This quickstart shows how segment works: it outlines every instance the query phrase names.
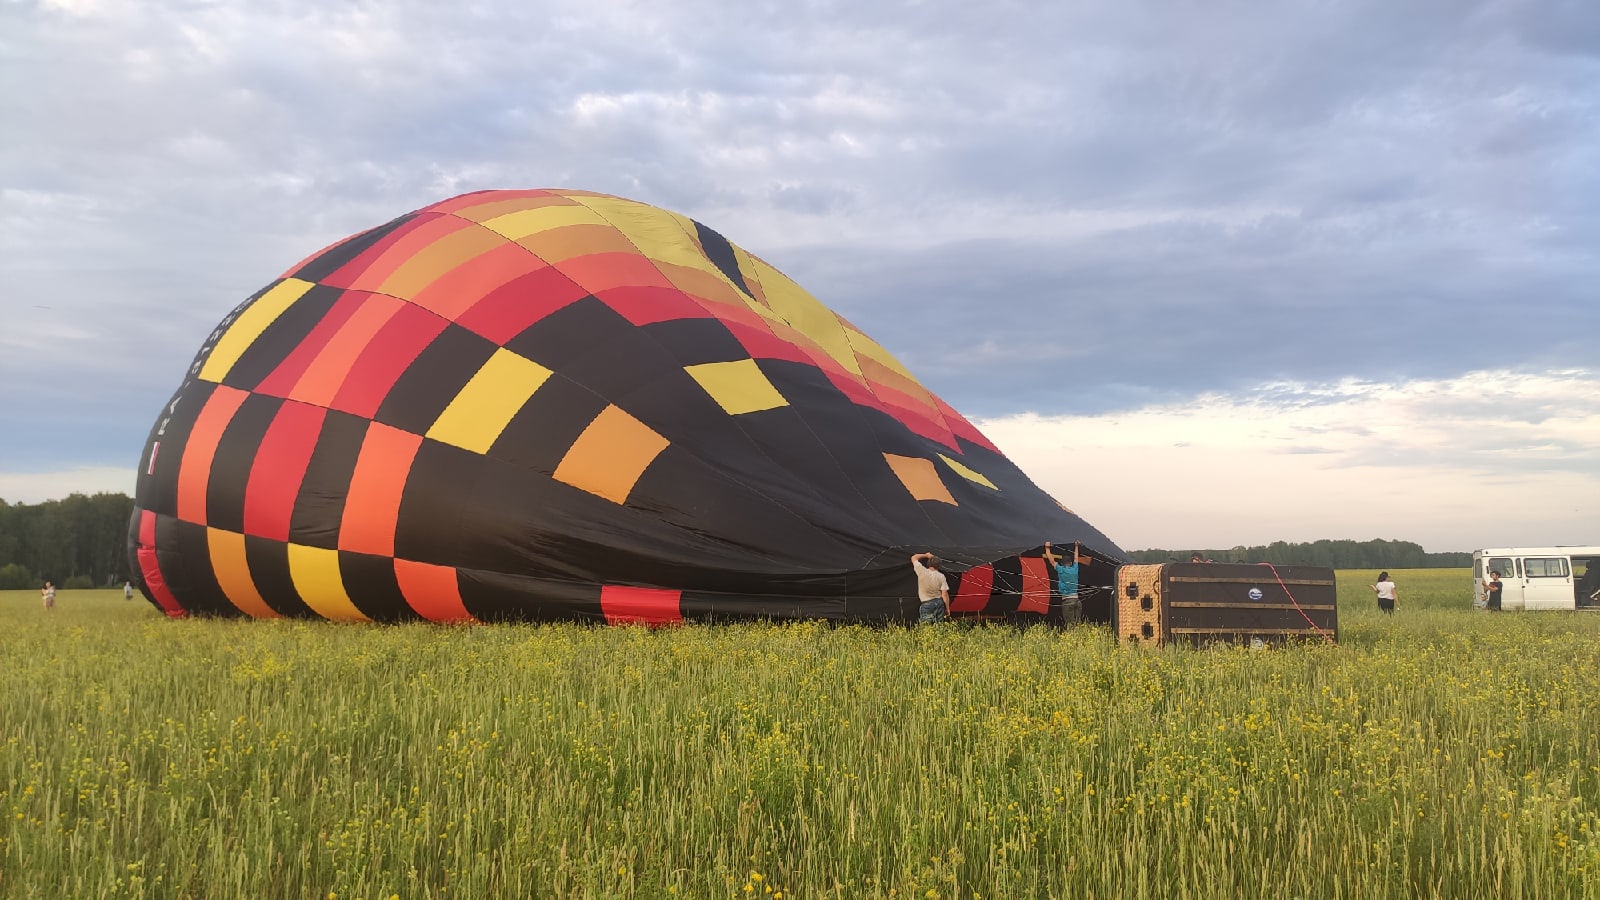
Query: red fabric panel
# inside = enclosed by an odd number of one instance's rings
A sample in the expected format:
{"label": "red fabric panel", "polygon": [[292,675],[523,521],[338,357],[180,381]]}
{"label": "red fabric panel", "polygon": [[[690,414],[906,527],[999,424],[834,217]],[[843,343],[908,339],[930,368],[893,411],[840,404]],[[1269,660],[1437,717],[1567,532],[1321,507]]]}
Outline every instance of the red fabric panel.
{"label": "red fabric panel", "polygon": [[636,624],[659,625],[683,621],[680,591],[606,585],[601,588],[600,604],[609,624]]}
{"label": "red fabric panel", "polygon": [[1018,607],[1018,612],[1048,613],[1051,594],[1051,588],[1048,567],[1044,559],[1037,557],[1020,557],[1022,572],[1022,597]]}
{"label": "red fabric panel", "polygon": [[708,318],[712,315],[704,306],[675,287],[662,287],[650,285],[614,287],[600,292],[596,296],[608,306],[637,327],[657,322],[693,318]]}
{"label": "red fabric panel", "polygon": [[[427,207],[423,211],[441,213],[453,213],[459,210],[468,209],[490,202],[502,202],[519,198],[536,199],[548,199],[554,196],[544,189],[510,189],[506,190],[479,191],[444,200]],[[541,205],[536,203],[529,203],[530,207]],[[569,205],[573,201],[564,201]]]}
{"label": "red fabric panel", "polygon": [[141,512],[137,558],[145,587],[169,617],[182,618],[187,613],[172,593],[160,570],[155,545],[156,514],[148,509]]}
{"label": "red fabric panel", "polygon": [[993,580],[993,569],[989,564],[970,569],[961,575],[957,587],[957,593],[951,599],[951,612],[982,612],[987,605],[991,595]]}
{"label": "red fabric panel", "polygon": [[255,392],[276,397],[288,397],[305,372],[316,359],[318,355],[362,304],[366,295],[355,292],[348,292],[341,295],[305,338],[281,360],[277,367],[255,388]]}
{"label": "red fabric panel", "polygon": [[327,410],[288,400],[280,409],[257,448],[245,492],[244,530],[246,534],[283,541],[288,540],[292,512]]}
{"label": "red fabric panel", "polygon": [[458,324],[498,344],[502,345],[530,326],[554,312],[587,295],[587,291],[556,269],[546,265],[510,281],[482,297],[456,320]]}
{"label": "red fabric panel", "polygon": [[398,228],[334,273],[321,280],[322,284],[336,287],[380,291],[384,281],[406,262],[433,243],[464,227],[472,227],[473,224],[456,217],[424,212]]}
{"label": "red fabric panel", "polygon": [[993,452],[999,454],[998,448],[990,442],[988,438],[959,413],[941,399],[935,396],[934,401],[943,417],[946,425],[954,435]]}
{"label": "red fabric panel", "polygon": [[430,342],[443,331],[448,323],[443,319],[419,307],[406,303],[378,332],[351,368],[332,404],[332,408],[370,419],[400,376]]}
{"label": "red fabric panel", "polygon": [[394,556],[394,541],[403,490],[422,437],[374,421],[368,428],[350,482],[339,534],[339,549],[383,556]]}
{"label": "red fabric panel", "polygon": [[559,264],[563,273],[592,294],[623,286],[655,286],[675,289],[671,282],[648,258],[637,253],[606,252],[568,258]]}
{"label": "red fabric panel", "polygon": [[812,364],[811,358],[799,347],[774,335],[759,316],[752,312],[749,321],[725,314],[719,317],[752,358],[790,361]]}
{"label": "red fabric panel", "polygon": [[207,523],[207,501],[209,478],[218,444],[226,428],[249,393],[218,384],[199,414],[184,447],[179,470],[177,494],[177,516],[182,520],[202,524]]}
{"label": "red fabric panel", "polygon": [[398,585],[409,606],[422,617],[431,621],[452,623],[477,621],[466,609],[460,595],[457,574],[454,568],[395,558],[394,565]]}
{"label": "red fabric panel", "polygon": [[548,268],[548,264],[519,244],[507,243],[463,262],[442,275],[415,295],[412,302],[449,319],[458,320],[468,307],[511,282],[534,271]]}

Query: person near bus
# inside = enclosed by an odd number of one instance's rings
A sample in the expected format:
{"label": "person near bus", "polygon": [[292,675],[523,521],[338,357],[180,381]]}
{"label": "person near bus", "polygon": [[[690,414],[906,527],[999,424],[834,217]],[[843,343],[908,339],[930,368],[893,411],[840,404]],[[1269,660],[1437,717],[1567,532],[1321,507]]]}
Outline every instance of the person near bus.
{"label": "person near bus", "polygon": [[1490,611],[1500,611],[1502,607],[1503,585],[1501,581],[1501,573],[1497,570],[1490,570],[1490,580],[1485,584],[1486,604],[1486,609]]}

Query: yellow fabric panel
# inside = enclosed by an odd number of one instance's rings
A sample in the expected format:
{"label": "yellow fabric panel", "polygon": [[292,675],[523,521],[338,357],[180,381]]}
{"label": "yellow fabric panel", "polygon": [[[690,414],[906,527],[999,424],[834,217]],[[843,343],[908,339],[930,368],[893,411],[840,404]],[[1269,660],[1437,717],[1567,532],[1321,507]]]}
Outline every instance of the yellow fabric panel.
{"label": "yellow fabric panel", "polygon": [[351,601],[345,589],[340,568],[338,551],[290,543],[287,547],[291,579],[302,600],[316,613],[327,619],[335,621],[371,621]]}
{"label": "yellow fabric panel", "polygon": [[288,277],[270,289],[243,311],[220,338],[205,362],[198,377],[204,381],[220,383],[249,346],[285,311],[315,285],[311,282]]}
{"label": "yellow fabric panel", "polygon": [[593,210],[629,239],[647,257],[655,261],[694,268],[714,274],[732,286],[705,254],[696,239],[697,230],[692,220],[678,214],[643,204],[614,197],[585,197],[577,200]]}
{"label": "yellow fabric panel", "polygon": [[500,347],[461,389],[428,430],[426,437],[481,454],[486,453],[514,416],[551,375],[552,370]]}
{"label": "yellow fabric panel", "polygon": [[506,243],[501,236],[476,225],[465,226],[431,243],[411,256],[384,280],[379,292],[405,300],[414,298],[433,282],[460,265]]}
{"label": "yellow fabric panel", "polygon": [[482,226],[495,232],[510,240],[518,241],[527,236],[552,229],[581,224],[593,225],[606,223],[601,217],[586,207],[575,203],[571,205],[561,205],[543,206],[502,215],[482,222]]}
{"label": "yellow fabric panel", "polygon": [[656,267],[677,289],[694,298],[735,306],[743,308],[750,302],[748,297],[719,271],[708,271],[698,268],[678,265],[670,262],[656,261]]}
{"label": "yellow fabric panel", "polygon": [[884,453],[884,458],[901,482],[916,500],[931,500],[954,505],[958,505],[939,478],[932,462],[923,458],[907,457]]}
{"label": "yellow fabric panel", "polygon": [[656,456],[670,444],[666,439],[613,404],[604,410],[590,424],[569,449],[553,475],[556,480],[619,504],[624,503],[636,482]]}
{"label": "yellow fabric panel", "polygon": [[937,454],[955,473],[968,480],[994,490],[998,490],[997,486],[984,476],[959,462],[941,453]]}
{"label": "yellow fabric panel", "polygon": [[244,534],[207,527],[208,549],[214,573],[220,587],[231,603],[245,614],[258,618],[275,618],[280,616],[262,598],[252,578],[247,562]]}
{"label": "yellow fabric panel", "polygon": [[915,383],[916,379],[891,353],[874,340],[851,325],[844,323],[845,333],[854,353],[875,361]]}
{"label": "yellow fabric panel", "polygon": [[602,253],[637,254],[637,249],[626,236],[605,224],[589,224],[585,223],[536,232],[523,237],[516,242],[541,259],[551,264],[557,264],[572,258]]}
{"label": "yellow fabric panel", "polygon": [[861,374],[851,343],[839,318],[797,284],[761,260],[751,257],[768,306],[789,324],[812,341],[850,373]]}
{"label": "yellow fabric panel", "polygon": [[736,245],[732,245],[736,262],[745,282],[758,300],[762,303],[766,302],[764,291],[757,276],[756,261],[758,259]]}
{"label": "yellow fabric panel", "polygon": [[685,367],[685,371],[730,415],[734,415],[786,406],[788,402],[766,377],[752,358],[734,361],[703,364]]}
{"label": "yellow fabric panel", "polygon": [[545,195],[536,197],[518,197],[510,199],[496,200],[455,210],[450,214],[480,223],[503,216],[536,208],[550,206],[574,206],[576,201],[556,195]]}

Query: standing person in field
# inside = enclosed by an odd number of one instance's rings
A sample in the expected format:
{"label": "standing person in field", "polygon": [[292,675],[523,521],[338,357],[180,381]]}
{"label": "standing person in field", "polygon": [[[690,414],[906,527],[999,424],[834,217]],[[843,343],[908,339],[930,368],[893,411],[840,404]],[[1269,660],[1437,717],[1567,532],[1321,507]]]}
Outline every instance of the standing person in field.
{"label": "standing person in field", "polygon": [[43,606],[46,610],[54,609],[56,596],[56,589],[52,581],[46,580],[41,590],[41,595]]}
{"label": "standing person in field", "polygon": [[1376,593],[1378,608],[1385,613],[1393,613],[1395,608],[1397,585],[1391,580],[1388,571],[1380,572],[1377,583],[1371,586]]}
{"label": "standing person in field", "polygon": [[948,581],[939,568],[939,561],[930,551],[910,556],[917,581],[919,602],[919,622],[925,624],[943,621],[949,615],[949,592]]}
{"label": "standing person in field", "polygon": [[130,581],[125,581],[124,588],[124,597],[125,601],[131,601],[133,598],[133,589]]}
{"label": "standing person in field", "polygon": [[1496,570],[1490,570],[1490,580],[1485,584],[1486,604],[1486,609],[1490,611],[1500,611],[1502,608],[1503,586],[1500,572]]}
{"label": "standing person in field", "polygon": [[1064,606],[1076,606],[1079,602],[1080,564],[1090,562],[1090,558],[1080,555],[1080,545],[1075,543],[1071,558],[1068,559],[1061,554],[1053,553],[1051,543],[1047,541],[1043,544],[1044,550],[1043,557],[1054,575],[1055,586],[1063,601]]}

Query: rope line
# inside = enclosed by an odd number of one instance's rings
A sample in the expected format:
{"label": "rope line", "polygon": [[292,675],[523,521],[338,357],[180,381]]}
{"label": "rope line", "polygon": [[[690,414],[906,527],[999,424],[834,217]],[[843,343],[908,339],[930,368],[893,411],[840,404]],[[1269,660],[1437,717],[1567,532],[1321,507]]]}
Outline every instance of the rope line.
{"label": "rope line", "polygon": [[1314,621],[1300,605],[1279,574],[1275,566],[1268,562],[1264,562],[1256,564],[1268,567],[1272,572],[1275,578],[1296,609],[1308,623],[1314,631],[1330,643],[1336,643],[1335,639],[1317,625]]}

